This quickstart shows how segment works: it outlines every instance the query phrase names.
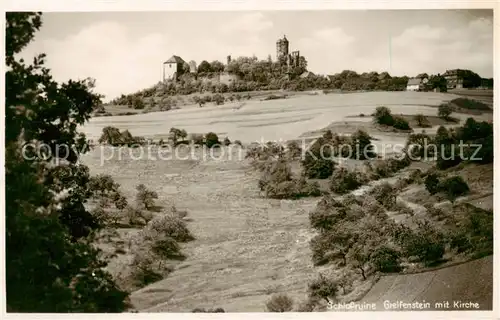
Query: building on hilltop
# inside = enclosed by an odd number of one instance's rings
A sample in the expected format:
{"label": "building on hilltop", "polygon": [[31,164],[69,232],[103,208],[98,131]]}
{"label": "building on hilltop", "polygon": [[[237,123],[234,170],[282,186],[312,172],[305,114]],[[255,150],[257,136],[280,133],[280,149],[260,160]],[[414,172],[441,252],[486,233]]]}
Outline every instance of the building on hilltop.
{"label": "building on hilltop", "polygon": [[192,73],[196,73],[197,71],[197,65],[195,61],[193,60],[192,59],[189,63],[189,72]]}
{"label": "building on hilltop", "polygon": [[443,75],[444,77],[447,81],[447,88],[450,89],[459,88],[463,88],[463,84],[464,80],[461,74],[463,70],[459,69],[454,69],[452,70],[446,70],[446,71]]}
{"label": "building on hilltop", "polygon": [[300,51],[294,51],[290,53],[289,52],[289,42],[285,35],[282,39],[278,39],[276,43],[276,57],[277,61],[284,65],[286,65],[290,68],[293,67],[297,67],[299,64],[300,55]]}
{"label": "building on hilltop", "polygon": [[163,81],[169,80],[173,80],[176,81],[181,74],[182,74],[184,70],[184,66],[186,63],[181,57],[174,55],[172,57],[163,63]]}

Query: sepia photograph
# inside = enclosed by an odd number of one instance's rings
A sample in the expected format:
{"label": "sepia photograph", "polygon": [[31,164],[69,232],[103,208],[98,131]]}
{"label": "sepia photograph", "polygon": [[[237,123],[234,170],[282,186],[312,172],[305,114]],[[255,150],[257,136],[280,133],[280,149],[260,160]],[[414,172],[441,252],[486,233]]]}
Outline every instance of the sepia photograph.
{"label": "sepia photograph", "polygon": [[494,311],[493,161],[494,157],[494,9],[451,9],[365,10],[139,11],[5,12],[5,106],[4,115],[5,249],[5,304],[7,313],[239,313],[419,311]]}

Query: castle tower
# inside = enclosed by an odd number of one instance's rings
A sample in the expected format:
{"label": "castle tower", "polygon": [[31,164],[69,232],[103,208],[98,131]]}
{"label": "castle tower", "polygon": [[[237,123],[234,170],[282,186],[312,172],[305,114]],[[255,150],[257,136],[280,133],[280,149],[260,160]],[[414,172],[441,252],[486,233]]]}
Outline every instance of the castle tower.
{"label": "castle tower", "polygon": [[287,57],[289,53],[289,43],[285,35],[283,38],[284,39],[278,39],[276,43],[276,48],[277,52],[276,56],[278,62],[279,61],[282,59]]}

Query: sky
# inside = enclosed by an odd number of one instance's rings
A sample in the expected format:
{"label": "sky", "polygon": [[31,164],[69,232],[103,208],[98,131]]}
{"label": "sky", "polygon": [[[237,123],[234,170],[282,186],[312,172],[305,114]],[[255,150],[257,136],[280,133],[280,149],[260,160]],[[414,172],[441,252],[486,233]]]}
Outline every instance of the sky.
{"label": "sky", "polygon": [[31,59],[37,53],[47,53],[46,63],[57,81],[90,77],[96,79],[96,91],[105,95],[107,100],[152,86],[162,79],[162,63],[173,55],[179,55],[187,62],[193,60],[197,62],[218,60],[225,63],[227,55],[234,57],[256,55],[259,59],[276,58],[276,40],[286,35],[290,43],[290,51],[299,50],[308,62],[308,70],[318,74],[332,74],[347,70],[353,70],[359,73],[374,71],[381,72],[386,71],[395,76],[415,76],[420,73],[437,74],[453,68],[469,69],[486,78],[493,77],[493,10],[338,10],[334,11],[275,11],[197,12],[62,12],[43,13],[43,25],[32,43],[21,53],[22,58]]}

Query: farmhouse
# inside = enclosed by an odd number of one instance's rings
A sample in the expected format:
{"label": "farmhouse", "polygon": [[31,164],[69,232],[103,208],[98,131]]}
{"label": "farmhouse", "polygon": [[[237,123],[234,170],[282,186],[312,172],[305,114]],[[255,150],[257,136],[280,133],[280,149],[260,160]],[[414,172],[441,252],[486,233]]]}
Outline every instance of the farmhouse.
{"label": "farmhouse", "polygon": [[423,90],[425,85],[427,82],[427,78],[412,78],[408,80],[408,81],[406,89],[408,91],[419,91]]}

